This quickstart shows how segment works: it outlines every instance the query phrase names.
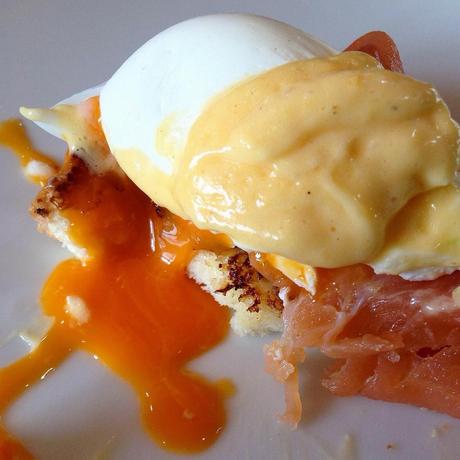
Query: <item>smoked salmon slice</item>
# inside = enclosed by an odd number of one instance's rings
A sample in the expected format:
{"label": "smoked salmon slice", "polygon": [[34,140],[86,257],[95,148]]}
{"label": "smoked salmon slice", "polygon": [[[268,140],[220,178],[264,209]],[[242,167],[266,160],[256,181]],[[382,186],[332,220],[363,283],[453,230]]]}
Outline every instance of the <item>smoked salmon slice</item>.
{"label": "smoked salmon slice", "polygon": [[460,271],[429,281],[408,281],[393,275],[376,275],[371,268],[363,264],[339,269],[317,269],[318,283],[315,297],[303,291],[291,299],[284,298],[284,331],[281,339],[272,343],[265,349],[267,369],[277,380],[286,384],[286,421],[295,426],[301,417],[301,404],[297,386],[297,366],[305,359],[304,348],[317,347],[329,357],[337,359],[335,366],[328,372],[322,384],[333,393],[339,395],[361,394],[370,398],[418,405],[460,417],[460,306],[456,289],[460,287]]}

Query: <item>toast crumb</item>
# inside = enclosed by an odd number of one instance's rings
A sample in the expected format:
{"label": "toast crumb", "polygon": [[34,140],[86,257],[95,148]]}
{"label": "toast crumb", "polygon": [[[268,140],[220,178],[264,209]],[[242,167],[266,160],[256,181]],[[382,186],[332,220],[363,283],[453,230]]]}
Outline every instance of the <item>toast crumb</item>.
{"label": "toast crumb", "polygon": [[231,321],[231,328],[239,335],[264,335],[282,330],[282,321],[281,316],[283,305],[277,288],[255,270],[249,263],[249,255],[244,251],[237,249],[232,249],[219,254],[209,251],[199,250],[189,264],[187,271],[190,278],[196,281],[205,291],[209,292],[220,305],[226,306],[235,311]]}
{"label": "toast crumb", "polygon": [[87,166],[82,159],[75,155],[69,155],[66,159],[60,171],[49,179],[47,183],[40,191],[32,203],[30,209],[30,213],[37,223],[38,230],[57,240],[77,258],[82,261],[86,261],[89,258],[87,249],[77,245],[69,236],[69,230],[72,223],[62,215],[62,211],[68,207],[73,188],[77,186],[88,173],[89,171]]}

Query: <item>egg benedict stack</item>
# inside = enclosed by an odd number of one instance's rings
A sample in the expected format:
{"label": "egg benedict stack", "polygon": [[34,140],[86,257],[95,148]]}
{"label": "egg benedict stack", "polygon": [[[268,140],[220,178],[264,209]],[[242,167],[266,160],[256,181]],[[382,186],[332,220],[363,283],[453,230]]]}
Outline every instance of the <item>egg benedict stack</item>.
{"label": "egg benedict stack", "polygon": [[[460,416],[460,391],[450,372],[460,364],[460,306],[458,290],[460,283],[460,193],[457,187],[459,129],[442,99],[432,86],[386,68],[375,58],[360,51],[339,52],[298,30],[268,18],[234,14],[202,17],[183,22],[159,34],[136,51],[103,86],[94,90],[96,97],[76,105],[62,104],[50,109],[23,109],[20,113],[54,131],[69,143],[71,159],[61,181],[54,179],[36,201],[32,210],[43,228],[68,246],[81,260],[88,261],[96,254],[76,242],[67,230],[74,224],[56,205],[67,186],[82,169],[97,177],[106,174],[126,175],[157,207],[165,241],[176,236],[181,224],[207,233],[207,238],[191,239],[191,251],[184,258],[183,270],[219,302],[236,310],[231,326],[240,334],[284,333],[266,351],[269,370],[287,385],[287,420],[294,424],[299,420],[301,406],[296,387],[296,367],[304,358],[304,347],[319,347],[338,362],[323,383],[336,394],[361,393],[373,398],[413,403]],[[180,225],[165,225],[163,219],[180,219]]]}

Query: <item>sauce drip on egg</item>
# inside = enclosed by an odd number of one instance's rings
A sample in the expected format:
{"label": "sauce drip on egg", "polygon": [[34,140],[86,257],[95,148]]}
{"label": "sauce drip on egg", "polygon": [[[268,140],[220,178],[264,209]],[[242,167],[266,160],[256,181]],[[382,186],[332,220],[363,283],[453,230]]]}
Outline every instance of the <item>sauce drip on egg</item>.
{"label": "sauce drip on egg", "polygon": [[[25,390],[62,362],[76,349],[82,349],[98,358],[129,383],[138,395],[144,426],[151,436],[163,447],[177,451],[188,452],[200,451],[214,442],[225,425],[224,398],[229,395],[228,386],[218,382],[213,383],[187,368],[188,362],[222,341],[228,331],[228,313],[186,276],[185,268],[195,249],[226,247],[227,239],[200,229],[158,207],[123,174],[112,172],[99,175],[92,174],[81,160],[68,155],[65,162],[75,161],[80,164],[60,214],[71,223],[69,235],[77,245],[86,248],[89,257],[84,264],[75,259],[66,260],[57,266],[46,281],[41,294],[41,303],[45,314],[55,318],[54,324],[36,348],[20,360],[0,370],[0,414],[4,412]],[[16,122],[8,121],[0,126],[0,143],[13,149],[22,146],[33,152],[23,130],[10,129]],[[0,457],[5,452],[16,458],[31,458],[21,446],[4,431],[0,431]]]}
{"label": "sauce drip on egg", "polygon": [[[333,56],[293,61],[245,79],[225,88],[205,101],[189,130],[179,136],[181,124],[171,113],[160,124],[146,116],[142,130],[135,122],[123,131],[129,139],[118,140],[119,127],[137,117],[121,110],[126,100],[110,88],[119,84],[116,73],[100,93],[104,129],[112,151],[123,169],[143,191],[156,202],[200,227],[226,234],[241,247],[276,255],[315,267],[335,268],[362,263],[372,266],[393,248],[393,220],[408,214],[429,213],[429,207],[414,208],[413,202],[439,188],[453,186],[457,165],[459,131],[445,104],[432,86],[403,74],[385,70],[375,58],[361,52],[345,52]],[[433,266],[456,265],[459,253],[455,257],[431,248]],[[145,132],[156,133],[156,150],[151,150],[136,140]],[[403,267],[404,272],[419,269],[420,263],[414,250]],[[417,236],[419,228],[408,225],[407,231],[409,241]],[[385,273],[397,273],[392,258]],[[420,245],[429,246],[430,241],[424,239]],[[112,113],[120,115],[112,124]],[[132,99],[130,107],[136,107],[137,102]]]}

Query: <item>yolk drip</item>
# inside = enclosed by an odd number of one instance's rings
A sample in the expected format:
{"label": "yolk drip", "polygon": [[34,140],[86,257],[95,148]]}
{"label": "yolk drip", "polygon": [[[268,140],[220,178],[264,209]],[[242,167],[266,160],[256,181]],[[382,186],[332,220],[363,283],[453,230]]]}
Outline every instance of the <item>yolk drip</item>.
{"label": "yolk drip", "polygon": [[[0,411],[4,411],[29,386],[60,363],[75,348],[83,349],[96,356],[130,384],[138,395],[144,427],[162,447],[183,452],[201,451],[215,441],[225,424],[224,399],[230,393],[228,384],[212,383],[187,368],[187,363],[221,341],[225,337],[228,327],[228,313],[186,276],[185,268],[195,249],[225,247],[229,244],[224,237],[203,231],[157,207],[126,176],[115,173],[94,176],[85,168],[70,191],[62,215],[71,222],[70,235],[73,241],[87,249],[91,257],[84,265],[73,259],[62,262],[53,270],[42,291],[41,302],[45,313],[56,318],[53,327],[35,350],[17,362],[0,370]],[[66,306],[69,295],[80,298],[86,310],[85,321],[80,323]],[[2,129],[12,137],[4,145],[26,145],[25,133],[7,129]],[[15,450],[16,442],[0,432],[0,452],[3,445]],[[23,458],[17,446],[18,458]]]}
{"label": "yolk drip", "polygon": [[[58,166],[55,161],[33,147],[26,136],[25,129],[21,121],[15,119],[11,119],[0,123],[0,145],[9,149],[16,155],[19,160],[22,167],[25,168],[30,163],[36,161],[44,164],[51,168],[54,172],[58,170]],[[34,177],[36,183],[43,184],[45,178],[38,177]]]}
{"label": "yolk drip", "polygon": [[17,440],[12,437],[5,431],[0,427],[0,460],[33,460],[32,456]]}

